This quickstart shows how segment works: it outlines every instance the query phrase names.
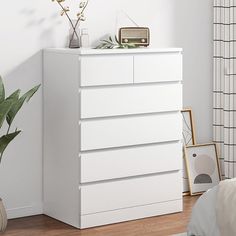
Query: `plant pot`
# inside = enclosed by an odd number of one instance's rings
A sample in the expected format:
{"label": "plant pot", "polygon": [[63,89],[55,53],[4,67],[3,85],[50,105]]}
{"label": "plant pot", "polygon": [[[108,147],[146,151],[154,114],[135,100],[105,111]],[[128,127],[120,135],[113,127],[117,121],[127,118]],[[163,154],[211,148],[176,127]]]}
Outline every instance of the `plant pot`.
{"label": "plant pot", "polygon": [[0,199],[0,233],[4,232],[7,226],[7,216],[5,208],[3,204],[3,202],[1,198]]}

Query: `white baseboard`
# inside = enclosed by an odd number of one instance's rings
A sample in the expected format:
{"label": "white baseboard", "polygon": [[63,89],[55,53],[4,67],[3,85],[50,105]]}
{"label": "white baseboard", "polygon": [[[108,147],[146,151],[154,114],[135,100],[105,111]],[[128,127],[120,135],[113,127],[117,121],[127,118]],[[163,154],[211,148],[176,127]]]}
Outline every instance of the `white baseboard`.
{"label": "white baseboard", "polygon": [[43,204],[41,203],[39,204],[37,204],[29,206],[25,206],[16,208],[6,209],[7,213],[8,219],[11,219],[23,217],[36,215],[43,214]]}

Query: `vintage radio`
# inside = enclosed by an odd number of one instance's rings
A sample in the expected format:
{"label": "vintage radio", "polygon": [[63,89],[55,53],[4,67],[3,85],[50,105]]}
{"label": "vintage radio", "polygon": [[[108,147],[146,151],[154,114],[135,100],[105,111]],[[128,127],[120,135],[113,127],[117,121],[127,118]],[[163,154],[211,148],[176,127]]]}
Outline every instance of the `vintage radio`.
{"label": "vintage radio", "polygon": [[119,29],[119,42],[122,44],[130,43],[134,44],[138,46],[149,46],[150,42],[150,33],[149,28],[145,27],[123,27]]}

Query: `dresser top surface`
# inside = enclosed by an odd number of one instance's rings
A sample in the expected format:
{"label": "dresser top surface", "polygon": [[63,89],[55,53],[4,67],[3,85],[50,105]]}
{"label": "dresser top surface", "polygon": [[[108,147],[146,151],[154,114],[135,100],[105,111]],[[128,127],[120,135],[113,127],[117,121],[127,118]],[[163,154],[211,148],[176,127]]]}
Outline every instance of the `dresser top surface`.
{"label": "dresser top surface", "polygon": [[179,53],[183,51],[182,50],[181,48],[155,48],[147,47],[149,48],[145,48],[125,49],[94,49],[90,48],[86,49],[79,49],[59,48],[52,48],[44,49],[45,52],[60,53],[83,55],[96,55],[115,54],[138,54],[157,53],[166,53],[175,52]]}

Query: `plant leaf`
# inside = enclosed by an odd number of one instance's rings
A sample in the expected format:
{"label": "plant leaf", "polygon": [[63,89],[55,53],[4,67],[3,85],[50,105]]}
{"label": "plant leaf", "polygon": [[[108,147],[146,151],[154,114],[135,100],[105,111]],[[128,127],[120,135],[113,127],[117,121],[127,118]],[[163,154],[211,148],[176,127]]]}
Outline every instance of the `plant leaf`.
{"label": "plant leaf", "polygon": [[21,131],[15,131],[14,133],[10,133],[6,135],[3,135],[0,139],[0,155],[1,153],[0,159],[0,163],[2,158],[3,153],[8,145]]}
{"label": "plant leaf", "polygon": [[120,44],[120,43],[116,35],[115,36],[115,41],[118,43],[116,44]]}
{"label": "plant leaf", "polygon": [[5,97],[5,91],[3,81],[0,75],[0,103],[4,101]]}
{"label": "plant leaf", "polygon": [[104,39],[105,40],[100,40],[103,42],[108,43],[106,44],[111,44],[113,43],[109,41]]}
{"label": "plant leaf", "polygon": [[19,89],[17,90],[10,95],[7,99],[17,99],[18,101],[21,90]]}
{"label": "plant leaf", "polygon": [[27,92],[14,103],[7,115],[7,122],[9,126],[11,125],[16,115],[21,108],[23,106],[24,102],[28,102],[31,98],[37,91],[39,89],[40,85],[38,85],[31,89]]}
{"label": "plant leaf", "polygon": [[27,92],[22,96],[23,99],[23,96],[26,100],[26,102],[30,102],[29,101],[33,95],[37,92],[41,85],[38,85],[34,87]]}
{"label": "plant leaf", "polygon": [[3,123],[6,118],[7,115],[15,102],[15,100],[13,99],[7,99],[3,101],[0,105],[0,128],[2,127]]}

